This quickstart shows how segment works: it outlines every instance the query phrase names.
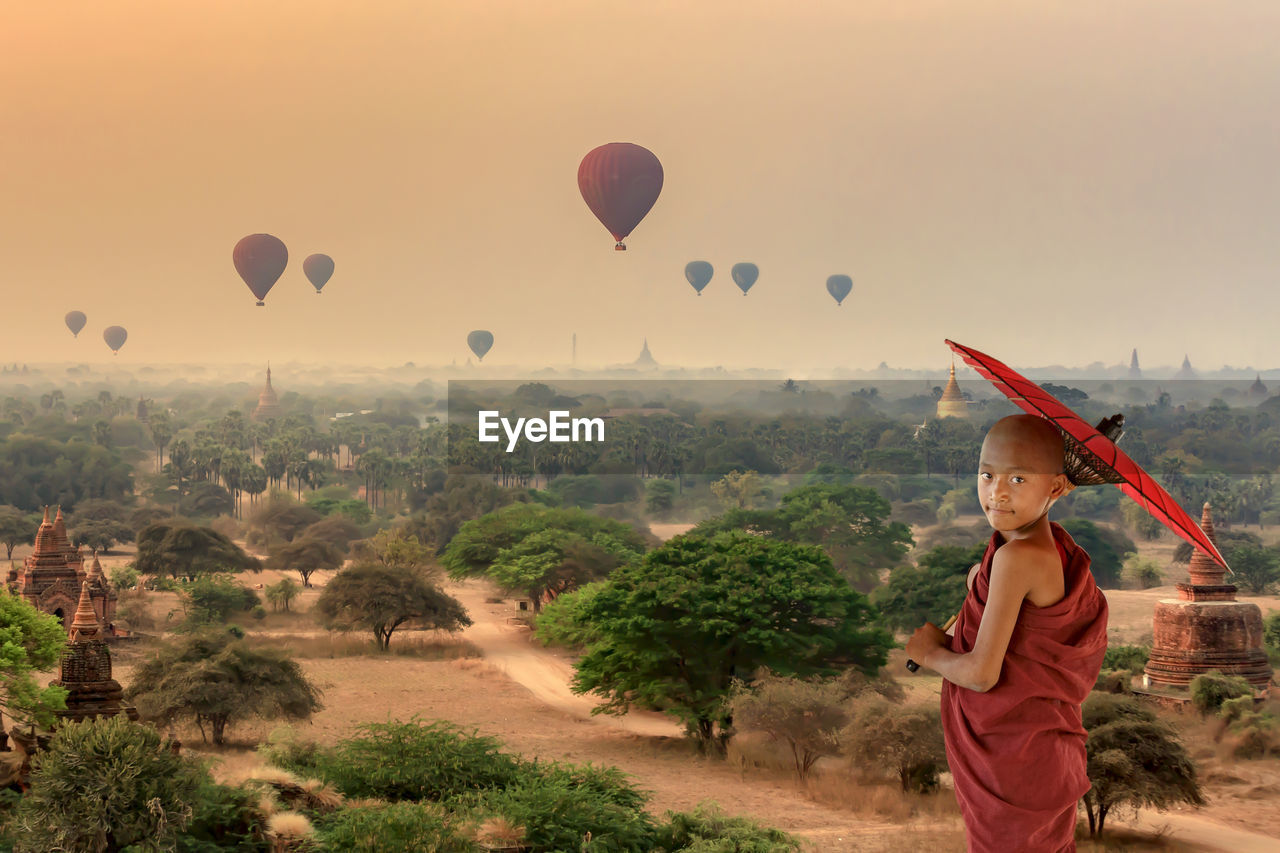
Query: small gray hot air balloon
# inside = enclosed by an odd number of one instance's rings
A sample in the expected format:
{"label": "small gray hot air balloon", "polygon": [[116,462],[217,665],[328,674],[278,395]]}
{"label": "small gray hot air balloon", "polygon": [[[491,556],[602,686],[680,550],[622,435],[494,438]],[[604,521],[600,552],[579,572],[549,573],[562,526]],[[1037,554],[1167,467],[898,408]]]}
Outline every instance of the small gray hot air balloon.
{"label": "small gray hot air balloon", "polygon": [[87,321],[87,316],[82,312],[77,310],[69,312],[65,315],[65,322],[68,328],[73,334],[73,336],[78,337],[78,333],[83,329]]}
{"label": "small gray hot air balloon", "polygon": [[484,356],[489,352],[494,342],[494,336],[490,331],[482,330],[476,330],[469,333],[467,337],[467,344],[481,362]]}
{"label": "small gray hot air balloon", "polygon": [[113,354],[117,354],[127,339],[128,333],[122,326],[110,326],[105,329],[103,333],[104,340],[112,350]]}
{"label": "small gray hot air balloon", "polygon": [[303,261],[303,272],[319,294],[334,272],[335,266],[333,260],[325,254],[312,254]]}
{"label": "small gray hot air balloon", "polygon": [[685,270],[686,279],[699,295],[713,277],[714,272],[713,267],[708,261],[692,261],[687,264]]}
{"label": "small gray hot air balloon", "polygon": [[846,275],[832,275],[827,279],[826,286],[828,292],[836,301],[838,306],[842,304],[843,299],[847,297],[852,289],[852,279]]}
{"label": "small gray hot air balloon", "polygon": [[757,280],[759,273],[758,267],[754,264],[745,262],[734,265],[731,271],[731,275],[734,281],[742,291],[744,296]]}

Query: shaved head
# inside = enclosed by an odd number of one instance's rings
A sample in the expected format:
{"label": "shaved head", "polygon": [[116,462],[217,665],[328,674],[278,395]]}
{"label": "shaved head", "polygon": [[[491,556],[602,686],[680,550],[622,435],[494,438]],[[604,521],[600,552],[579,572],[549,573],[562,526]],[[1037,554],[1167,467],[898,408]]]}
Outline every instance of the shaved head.
{"label": "shaved head", "polygon": [[996,422],[988,432],[983,442],[981,458],[993,462],[999,461],[1002,465],[1025,470],[1030,473],[1045,474],[1058,474],[1063,472],[1065,461],[1065,441],[1061,432],[1045,418],[1028,414],[1007,416]]}

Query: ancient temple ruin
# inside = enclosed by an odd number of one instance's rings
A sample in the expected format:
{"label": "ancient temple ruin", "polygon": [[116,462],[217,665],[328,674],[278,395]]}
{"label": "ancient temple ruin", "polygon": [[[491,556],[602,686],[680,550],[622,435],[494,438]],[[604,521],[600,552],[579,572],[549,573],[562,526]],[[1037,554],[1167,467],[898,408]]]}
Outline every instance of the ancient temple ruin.
{"label": "ancient temple ruin", "polygon": [[43,520],[37,530],[33,552],[24,560],[21,568],[12,565],[5,579],[10,593],[21,597],[38,609],[57,617],[69,628],[69,621],[77,606],[83,588],[87,588],[91,607],[101,627],[111,626],[115,617],[117,595],[105,578],[95,551],[89,570],[85,570],[83,554],[69,541],[61,509],[57,510],[56,517],[51,521],[46,506]]}
{"label": "ancient temple ruin", "polygon": [[[1179,598],[1161,600],[1155,607],[1152,648],[1142,679],[1144,687],[1185,690],[1193,678],[1213,670],[1247,679],[1257,689],[1267,689],[1272,673],[1263,645],[1263,622],[1258,605],[1235,601],[1237,587],[1225,582],[1225,569],[1196,549],[1190,561],[1189,581],[1177,584]],[[1205,503],[1201,525],[1208,537],[1216,544],[1210,505]]]}
{"label": "ancient temple ruin", "polygon": [[59,719],[76,721],[124,713],[135,721],[140,716],[134,707],[124,702],[122,686],[112,677],[111,658],[102,627],[91,603],[90,586],[87,581],[83,586],[70,628],[69,643],[61,661],[60,678],[50,684],[67,689],[66,710],[57,712]]}

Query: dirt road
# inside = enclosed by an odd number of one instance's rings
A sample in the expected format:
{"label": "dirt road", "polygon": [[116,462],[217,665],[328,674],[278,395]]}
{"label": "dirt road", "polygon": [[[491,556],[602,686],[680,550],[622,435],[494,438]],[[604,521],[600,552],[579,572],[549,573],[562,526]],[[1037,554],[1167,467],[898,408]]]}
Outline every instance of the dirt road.
{"label": "dirt road", "polygon": [[485,659],[528,690],[543,703],[576,717],[601,725],[645,736],[683,737],[683,726],[666,715],[636,710],[623,716],[591,715],[597,701],[590,697],[573,693],[569,687],[574,672],[568,660],[532,641],[528,629],[509,621],[514,614],[510,603],[494,604],[485,601],[495,593],[483,581],[469,581],[449,587],[449,592],[465,606],[475,623],[463,632],[463,637],[474,644],[483,652]]}

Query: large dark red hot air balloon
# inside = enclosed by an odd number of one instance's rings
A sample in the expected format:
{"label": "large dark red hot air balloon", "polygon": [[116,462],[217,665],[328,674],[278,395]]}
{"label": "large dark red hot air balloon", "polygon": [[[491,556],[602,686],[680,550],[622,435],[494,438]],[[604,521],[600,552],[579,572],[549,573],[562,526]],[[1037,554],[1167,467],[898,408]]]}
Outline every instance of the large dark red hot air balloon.
{"label": "large dark red hot air balloon", "polygon": [[288,261],[288,253],[285,244],[277,238],[268,234],[253,234],[241,239],[233,249],[233,261],[237,271],[256,297],[258,306],[263,306],[265,297],[283,273]]}
{"label": "large dark red hot air balloon", "polygon": [[583,158],[578,171],[578,182],[581,193],[588,206],[616,240],[615,250],[622,251],[627,249],[623,241],[641,221],[656,202],[663,184],[663,169],[657,157],[647,149],[631,143],[614,142],[595,148]]}
{"label": "large dark red hot air balloon", "polygon": [[87,316],[82,312],[77,310],[69,312],[65,315],[65,323],[70,331],[72,331],[74,337],[78,337],[78,333],[83,329],[87,321]]}
{"label": "large dark red hot air balloon", "polygon": [[113,354],[117,354],[127,339],[127,332],[122,326],[110,326],[105,329],[103,333],[104,340],[112,350]]}
{"label": "large dark red hot air balloon", "polygon": [[333,260],[325,254],[312,254],[303,261],[303,269],[304,273],[313,286],[318,295],[333,273],[335,268]]}

